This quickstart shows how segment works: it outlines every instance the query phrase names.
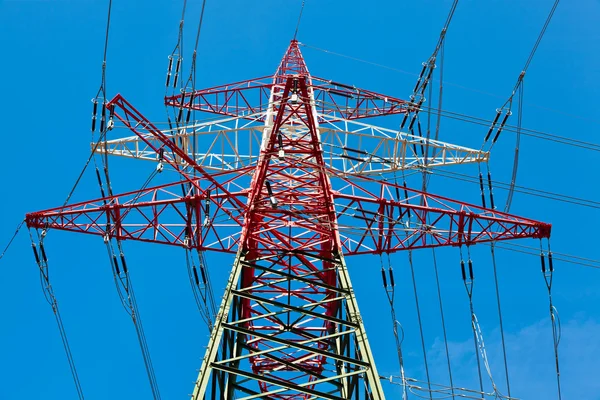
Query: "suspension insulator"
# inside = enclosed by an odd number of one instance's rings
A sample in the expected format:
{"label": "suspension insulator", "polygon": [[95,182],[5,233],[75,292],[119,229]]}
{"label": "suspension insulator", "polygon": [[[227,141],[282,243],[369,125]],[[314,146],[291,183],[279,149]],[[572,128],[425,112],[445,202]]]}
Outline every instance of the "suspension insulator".
{"label": "suspension insulator", "polygon": [[460,265],[461,265],[461,269],[462,277],[463,281],[466,281],[466,276],[465,265],[464,260],[461,260]]}
{"label": "suspension insulator", "polygon": [[[407,204],[409,203],[408,198],[409,198],[408,193],[406,181],[405,180],[403,181],[404,191],[405,199]],[[408,216],[410,220],[411,217],[411,209],[409,208],[407,208],[408,212]]]}
{"label": "suspension insulator", "polygon": [[116,274],[119,275],[120,275],[120,271],[117,258],[116,255],[113,254],[112,256],[113,260],[113,264],[115,268]]}
{"label": "suspension insulator", "polygon": [[192,269],[196,286],[199,286],[199,279],[196,266],[194,264],[192,268]]}
{"label": "suspension insulator", "polygon": [[435,65],[432,65],[427,76],[427,78],[424,83],[424,87],[422,91],[423,93],[425,88],[425,87],[429,81],[430,81],[435,68]]}
{"label": "suspension insulator", "polygon": [[[181,124],[183,113],[183,106],[180,106],[178,112],[177,118],[176,121],[178,125]],[[182,95],[183,96],[186,94]],[[183,97],[181,98],[183,99]],[[183,100],[181,101],[183,102]]]}
{"label": "suspension insulator", "polygon": [[390,284],[393,287],[395,287],[394,275],[393,274],[393,270],[390,266],[389,272]]}
{"label": "suspension insulator", "polygon": [[202,280],[204,285],[206,285],[207,281],[207,278],[205,268],[203,264],[202,266],[201,264],[200,269]]}
{"label": "suspension insulator", "polygon": [[39,266],[40,263],[40,260],[35,243],[32,243],[32,248],[36,262]]}
{"label": "suspension insulator", "polygon": [[400,201],[401,197],[400,196],[400,191],[398,186],[395,186],[396,197],[397,201]]}
{"label": "suspension insulator", "polygon": [[96,167],[96,174],[98,182],[101,192],[102,198],[106,198],[104,190],[102,183],[101,176],[98,167]]}
{"label": "suspension insulator", "polygon": [[168,87],[170,83],[171,74],[172,70],[173,63],[173,59],[170,55],[169,57],[169,63],[167,76],[166,81],[166,86]]}
{"label": "suspension insulator", "polygon": [[405,125],[408,118],[409,113],[407,113],[409,112],[405,113],[401,124],[400,127],[400,129],[403,129]]}
{"label": "suspension insulator", "polygon": [[421,82],[423,76],[427,68],[427,66],[428,65],[424,64],[418,79],[413,89],[413,93],[416,93],[418,89]]}
{"label": "suspension insulator", "polygon": [[417,119],[417,114],[414,114],[408,127],[408,130],[411,131],[412,131],[414,125]]}
{"label": "suspension insulator", "polygon": [[164,147],[160,147],[162,148],[159,148],[158,153],[158,159],[159,161],[163,161],[164,159]]}
{"label": "suspension insulator", "polygon": [[[413,148],[414,156],[417,157],[418,157],[418,154],[416,142],[417,141],[413,142]],[[409,131],[411,135],[415,136],[414,130],[409,130]]]}
{"label": "suspension insulator", "polygon": [[[421,124],[420,125],[420,120],[417,120],[417,128],[419,133],[419,137],[423,138]],[[425,147],[422,141],[420,146],[421,148],[421,154],[424,158],[425,156]]]}
{"label": "suspension insulator", "polygon": [[483,208],[486,208],[485,194],[484,189],[483,176],[481,172],[479,172],[479,180],[480,184],[481,196]]}
{"label": "suspension insulator", "polygon": [[112,196],[112,187],[111,189],[109,174],[107,165],[105,165],[103,169],[107,184],[106,186],[107,186],[108,195],[111,196]]}
{"label": "suspension insulator", "polygon": [[485,137],[484,142],[484,143],[487,142],[492,133],[499,118],[501,114],[501,110],[499,108],[495,117]]}
{"label": "suspension insulator", "polygon": [[280,149],[284,148],[283,147],[283,138],[281,133],[278,133],[278,144]]}
{"label": "suspension insulator", "polygon": [[493,196],[493,191],[491,175],[490,171],[489,170],[487,174],[488,180],[488,185],[489,193],[490,197],[491,209],[495,209],[494,201]]}
{"label": "suspension insulator", "polygon": [[492,144],[495,144],[499,137],[506,123],[508,118],[511,114],[510,111],[506,113],[502,121],[492,142]]}
{"label": "suspension insulator", "polygon": [[192,92],[190,96],[189,105],[188,109],[187,107],[186,120],[186,125],[188,125],[191,119],[193,102],[194,100],[194,93]]}
{"label": "suspension insulator", "polygon": [[472,281],[474,279],[473,268],[473,264],[471,259],[469,259],[468,262],[469,272],[470,280]]}
{"label": "suspension insulator", "polygon": [[553,261],[552,254],[550,251],[548,254],[548,261],[550,273],[554,271],[553,265]]}
{"label": "suspension insulator", "polygon": [[205,200],[205,212],[207,215],[210,214],[210,197],[211,193],[210,190],[207,190],[206,195],[207,196]]}
{"label": "suspension insulator", "polygon": [[97,100],[93,100],[93,105],[92,122],[91,131],[94,132],[96,127],[97,113],[97,107],[98,103]]}
{"label": "suspension insulator", "polygon": [[100,132],[103,133],[105,129],[106,119],[106,104],[103,100],[101,115],[100,124]]}
{"label": "suspension insulator", "polygon": [[43,242],[40,242],[39,245],[42,258],[42,259],[46,264],[48,260],[46,254],[44,247]]}
{"label": "suspension insulator", "polygon": [[121,252],[120,255],[121,262],[123,269],[123,270],[126,275],[128,272],[128,270],[125,258],[124,253]]}
{"label": "suspension insulator", "polygon": [[181,58],[178,58],[177,60],[175,72],[174,77],[173,86],[174,88],[177,87],[178,80],[181,64]]}
{"label": "suspension insulator", "polygon": [[540,256],[541,264],[541,268],[543,273],[547,272],[546,271],[546,268],[545,257],[543,252],[541,252]]}
{"label": "suspension insulator", "polygon": [[383,282],[383,287],[386,288],[387,288],[387,279],[385,271],[383,267],[381,269],[382,280]]}
{"label": "suspension insulator", "polygon": [[272,190],[271,185],[269,181],[265,181],[265,185],[268,193],[270,202],[273,208],[277,208],[278,204],[277,200],[274,195]]}

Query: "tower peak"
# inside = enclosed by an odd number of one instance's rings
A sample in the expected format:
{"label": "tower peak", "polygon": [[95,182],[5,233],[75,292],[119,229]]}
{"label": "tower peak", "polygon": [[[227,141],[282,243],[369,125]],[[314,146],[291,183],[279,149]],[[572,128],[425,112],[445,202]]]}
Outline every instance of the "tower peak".
{"label": "tower peak", "polygon": [[292,39],[288,48],[285,53],[275,74],[278,77],[294,75],[310,76],[309,72],[302,54],[299,48],[299,43],[296,39]]}

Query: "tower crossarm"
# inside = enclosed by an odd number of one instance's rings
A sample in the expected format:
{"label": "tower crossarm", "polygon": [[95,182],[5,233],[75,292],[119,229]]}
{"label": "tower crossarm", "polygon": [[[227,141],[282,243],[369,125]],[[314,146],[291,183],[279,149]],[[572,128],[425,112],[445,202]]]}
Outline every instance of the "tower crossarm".
{"label": "tower crossarm", "polygon": [[[453,165],[485,162],[489,160],[489,152],[468,148],[355,121],[345,120],[334,121],[330,118],[322,115],[317,115],[323,122],[319,128],[324,161],[334,171],[349,175],[372,175],[409,169],[440,167]],[[257,114],[254,120],[231,118],[199,124],[191,124],[177,129],[162,131],[163,135],[172,143],[177,143],[178,147],[201,167],[210,172],[216,171],[225,172],[248,166],[257,165],[264,127],[255,124],[261,114]],[[156,161],[157,155],[154,149],[163,146],[161,137],[146,135],[128,137],[113,139],[100,146],[93,145],[97,152],[126,157]],[[188,163],[178,156],[174,161],[185,167]],[[284,133],[291,129],[302,129],[297,127],[292,128],[284,126],[280,128]]]}
{"label": "tower crossarm", "polygon": [[317,113],[337,120],[344,119],[349,120],[406,113],[416,108],[415,104],[395,97],[322,78],[311,77],[298,46],[298,41],[292,40],[274,76],[268,76],[187,92],[172,96],[165,96],[165,105],[181,110],[187,109],[222,115],[246,118],[258,113],[265,113],[265,119],[269,111],[277,110],[277,104],[281,99],[279,95],[283,90],[288,77],[295,76],[306,78],[306,85],[311,94],[311,105]]}
{"label": "tower crossarm", "polygon": [[549,224],[477,206],[414,190],[396,184],[367,181],[352,183],[347,179],[340,179],[347,183],[342,190],[334,192],[338,224],[344,255],[393,253],[397,251],[431,247],[473,245],[480,243],[527,238],[549,238],[552,226]]}
{"label": "tower crossarm", "polygon": [[[165,97],[165,105],[179,109],[188,109],[222,115],[248,118],[252,118],[252,114],[264,113],[273,106],[269,98],[271,91],[279,83],[266,80],[271,78],[262,77],[177,95]],[[313,77],[313,84],[307,86],[314,91],[315,107],[318,113],[337,120],[345,119],[350,120],[405,113],[415,107],[412,103],[390,96],[359,88],[353,86]]]}
{"label": "tower crossarm", "polygon": [[[218,191],[202,193],[195,187],[186,182],[178,182],[169,184],[51,209],[27,214],[26,223],[29,228],[52,229],[101,236],[108,239],[130,240],[225,252],[236,253],[240,228],[244,223],[244,214],[236,207],[232,206],[234,200],[244,202],[248,196],[246,192],[224,193]],[[181,196],[182,186],[186,190],[185,195]]]}
{"label": "tower crossarm", "polygon": [[354,120],[364,118],[406,113],[416,106],[412,103],[398,98],[359,88],[354,86],[316,77],[312,77],[312,89],[314,93],[314,100],[317,113],[336,119]]}

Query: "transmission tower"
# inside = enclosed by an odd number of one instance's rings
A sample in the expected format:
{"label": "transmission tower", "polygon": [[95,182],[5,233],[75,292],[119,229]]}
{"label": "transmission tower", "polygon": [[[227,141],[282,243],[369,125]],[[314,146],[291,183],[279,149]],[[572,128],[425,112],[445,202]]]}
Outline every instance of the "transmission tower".
{"label": "transmission tower", "polygon": [[[177,117],[168,129],[160,130],[119,94],[105,106],[110,116],[105,131],[120,122],[134,133],[133,137],[111,138],[95,149],[101,153],[150,160],[178,171],[181,181],[28,214],[26,220],[29,228],[65,230],[102,236],[106,240],[135,240],[235,254],[233,266],[191,399],[385,399],[380,379],[348,272],[345,258],[352,255],[390,253],[402,250],[444,246],[463,246],[521,238],[549,238],[551,225],[413,190],[389,177],[400,171],[488,161],[488,153],[365,124],[358,119],[416,112],[418,104],[310,75],[296,40],[292,41],[274,75],[166,97],[165,104],[173,108]],[[190,117],[193,110],[222,115],[222,120],[196,124]]]}

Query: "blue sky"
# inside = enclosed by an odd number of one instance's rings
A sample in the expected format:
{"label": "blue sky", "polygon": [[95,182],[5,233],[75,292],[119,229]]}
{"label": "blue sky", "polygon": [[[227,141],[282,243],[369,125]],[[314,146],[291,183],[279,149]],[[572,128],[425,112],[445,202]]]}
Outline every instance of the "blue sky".
{"label": "blue sky", "polygon": [[[92,0],[0,0],[1,108],[3,145],[0,246],[6,244],[25,213],[61,205],[89,155],[91,100],[99,87],[107,2]],[[451,4],[448,0],[407,2],[307,1],[298,38],[312,74],[407,99],[423,62],[430,56]],[[101,239],[51,231],[46,240],[52,279],[87,399],[151,398],[133,326],[118,301]],[[490,120],[508,97],[552,4],[550,0],[461,1],[447,36],[444,76],[444,109]],[[600,73],[598,54],[600,1],[577,0],[560,5],[525,79],[523,127],[598,144]],[[76,397],[52,312],[43,297],[27,234],[23,230],[0,263],[0,299],[3,321],[0,331],[0,399],[20,399],[38,392],[48,399],[70,399]],[[208,336],[195,307],[187,279],[183,250],[126,242],[126,250],[163,399],[185,398],[191,391]],[[198,87],[205,87],[273,73],[292,36],[301,1],[208,1],[198,53]],[[120,92],[150,119],[164,120],[163,98],[167,58],[176,44],[182,1],[114,1],[108,56],[107,83],[109,98]],[[536,257],[498,249],[497,254],[512,395],[524,399],[557,398],[547,294]],[[553,298],[562,320],[561,364],[564,399],[599,399],[600,331],[600,270],[557,262]],[[589,199],[597,195],[598,152],[525,136],[521,141],[518,185]],[[600,260],[595,230],[600,220],[600,210],[516,193],[510,212],[553,224],[552,250]],[[477,384],[467,298],[460,278],[458,250],[445,249],[437,251],[455,384],[476,388]],[[348,265],[381,375],[398,375],[387,303],[380,282],[378,259],[348,258]],[[506,393],[490,252],[487,246],[476,246],[472,251],[476,272],[474,304],[483,330],[495,382]],[[415,253],[415,264],[431,373],[436,383],[448,383],[430,250]],[[406,254],[395,254],[390,259],[397,273],[397,313],[405,329],[405,367],[410,377],[425,378]],[[116,193],[140,187],[154,165],[118,159],[111,168]],[[440,140],[479,148],[487,128],[443,118]],[[507,182],[511,175],[514,134],[505,131],[491,154],[491,170],[496,180]],[[430,192],[476,204],[480,203],[478,187],[433,175]],[[217,296],[222,292],[232,259],[208,254]],[[199,12],[199,1],[189,1],[186,22],[186,50],[192,49]],[[73,199],[97,198],[99,194],[94,174],[86,174]],[[394,68],[404,73],[319,51],[315,47]],[[398,386],[383,384],[390,399],[399,396]],[[456,167],[453,172],[475,175],[476,166]],[[381,123],[396,129],[401,119],[392,117]],[[507,192],[496,189],[496,201],[503,205]],[[540,242],[526,239],[519,244],[538,248]]]}

